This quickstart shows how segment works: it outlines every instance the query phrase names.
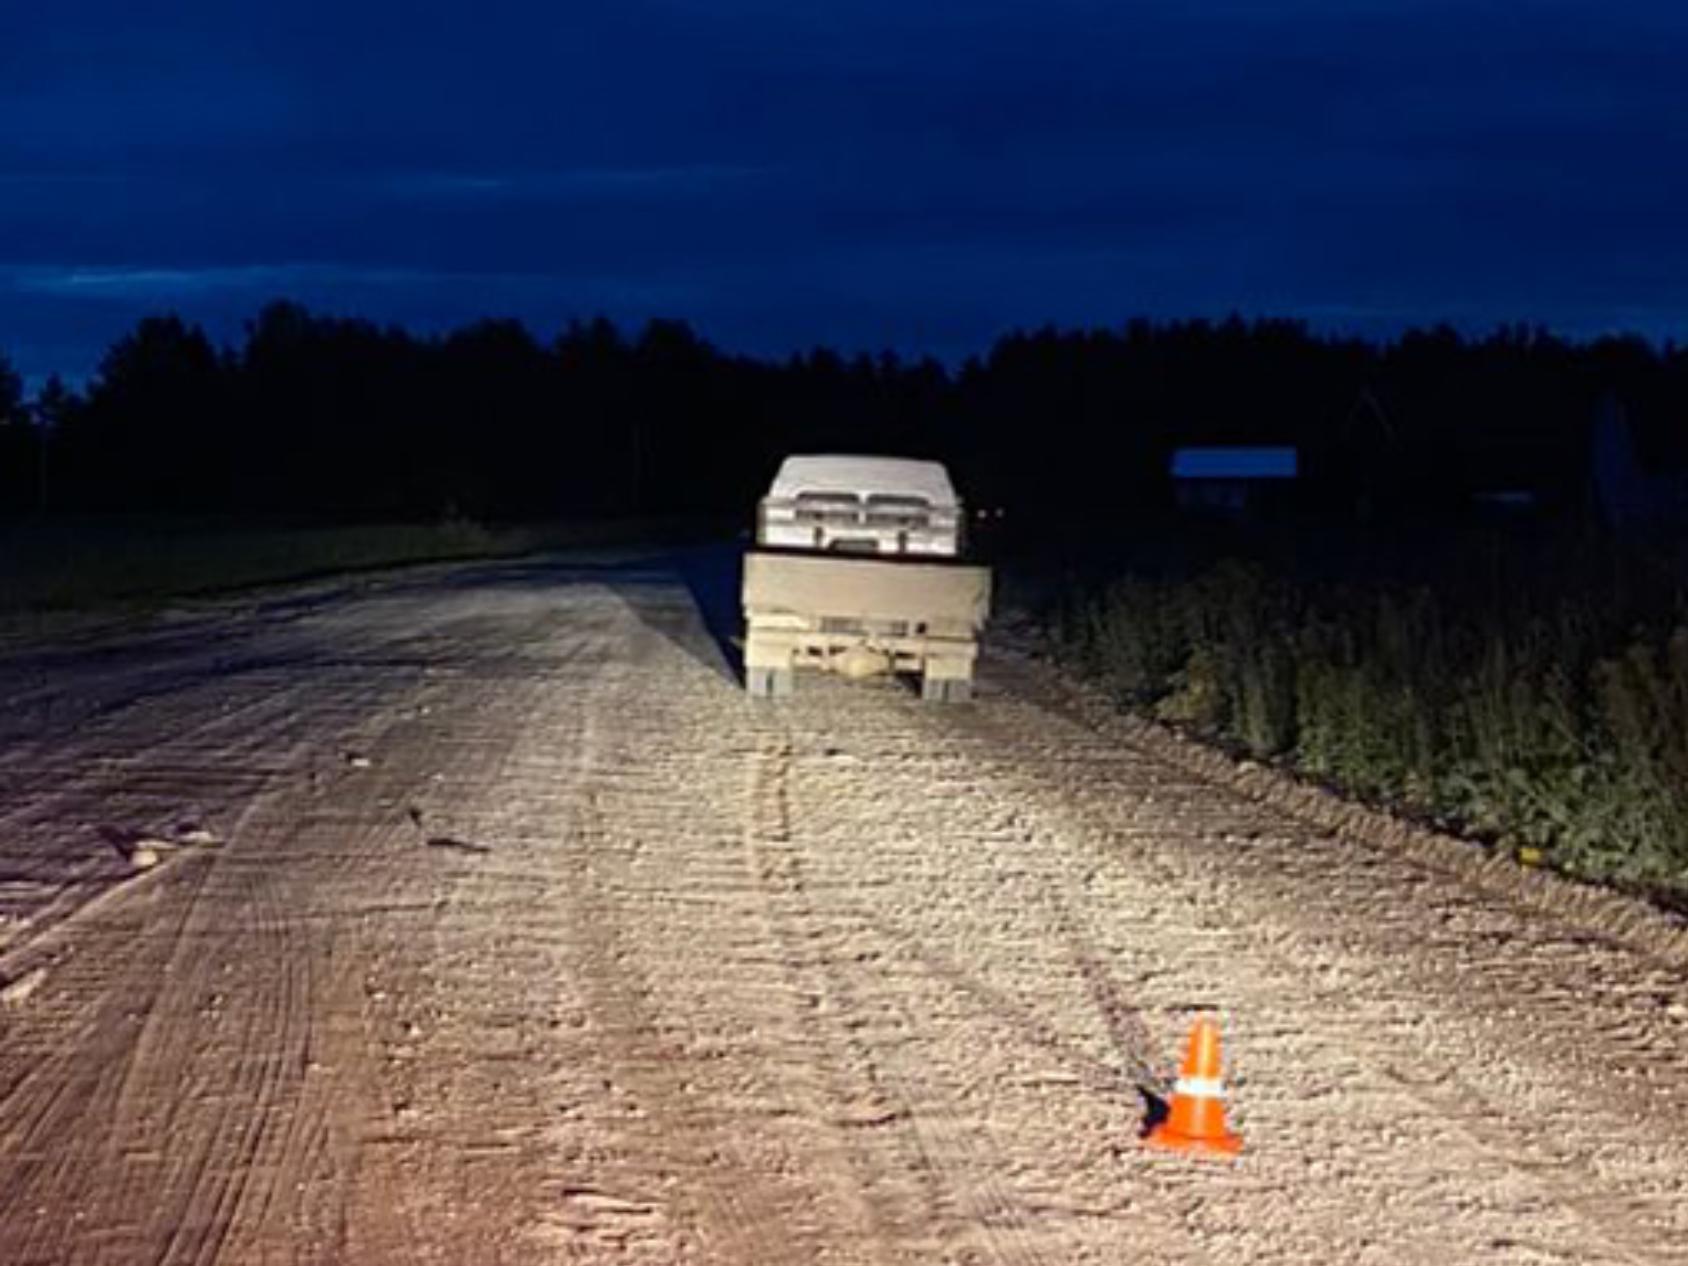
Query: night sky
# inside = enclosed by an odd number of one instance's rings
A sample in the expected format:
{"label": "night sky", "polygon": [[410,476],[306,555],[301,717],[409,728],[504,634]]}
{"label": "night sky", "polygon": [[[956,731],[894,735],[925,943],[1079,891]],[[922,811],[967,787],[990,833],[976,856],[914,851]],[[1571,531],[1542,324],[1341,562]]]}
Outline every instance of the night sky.
{"label": "night sky", "polygon": [[587,5],[479,0],[265,4],[6,1],[0,8],[0,347],[31,379],[53,369],[79,378],[139,315],[174,309],[227,339],[270,297],[431,331],[486,315],[515,315],[546,335],[571,316],[681,316],[725,349],[777,354],[814,344],[962,356],[1012,326],[1116,324],[1130,315],[1292,314],[1322,327],[1377,335],[1441,318],[1471,330],[1520,319],[1581,336],[1623,327],[1660,339],[1688,334],[1688,4],[1381,0],[1027,0],[859,0],[818,6],[783,0],[623,0]]}

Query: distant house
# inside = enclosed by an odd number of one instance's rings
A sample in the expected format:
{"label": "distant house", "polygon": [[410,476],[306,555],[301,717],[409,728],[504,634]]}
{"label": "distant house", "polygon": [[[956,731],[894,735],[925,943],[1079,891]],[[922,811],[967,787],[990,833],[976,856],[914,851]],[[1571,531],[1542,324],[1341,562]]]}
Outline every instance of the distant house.
{"label": "distant house", "polygon": [[1169,467],[1177,505],[1186,510],[1241,515],[1261,509],[1267,502],[1281,500],[1283,491],[1294,483],[1300,474],[1298,451],[1293,446],[1276,447],[1188,447],[1175,449]]}

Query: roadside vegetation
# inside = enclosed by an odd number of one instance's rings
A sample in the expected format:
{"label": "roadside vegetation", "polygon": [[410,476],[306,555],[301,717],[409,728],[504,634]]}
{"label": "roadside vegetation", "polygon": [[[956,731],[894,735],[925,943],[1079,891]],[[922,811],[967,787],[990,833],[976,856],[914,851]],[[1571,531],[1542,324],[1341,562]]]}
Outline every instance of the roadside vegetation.
{"label": "roadside vegetation", "polygon": [[510,557],[551,549],[649,538],[666,529],[647,523],[489,527],[456,516],[433,522],[336,525],[199,518],[73,516],[0,524],[0,614],[102,611],[116,607],[143,608],[166,599],[402,565],[477,558]]}
{"label": "roadside vegetation", "polygon": [[1220,561],[1186,570],[1148,567],[1078,589],[1055,621],[1058,647],[1069,663],[1094,677],[1123,705],[1355,797],[1470,835],[1530,863],[1645,893],[1679,909],[1688,909],[1688,612],[1677,566],[1593,543],[1524,546],[1466,539],[1412,575],[1317,573],[1282,560]]}

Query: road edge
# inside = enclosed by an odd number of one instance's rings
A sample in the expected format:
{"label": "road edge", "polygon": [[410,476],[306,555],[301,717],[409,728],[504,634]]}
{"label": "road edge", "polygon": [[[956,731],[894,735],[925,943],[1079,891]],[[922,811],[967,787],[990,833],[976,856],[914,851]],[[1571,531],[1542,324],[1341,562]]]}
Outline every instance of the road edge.
{"label": "road edge", "polygon": [[1424,867],[1447,874],[1488,895],[1543,916],[1568,922],[1581,932],[1611,939],[1676,970],[1688,972],[1688,921],[1640,898],[1551,871],[1528,867],[1476,841],[1430,829],[1300,779],[1284,770],[1239,759],[1164,725],[1122,710],[1097,687],[1081,680],[1031,650],[997,644],[991,652],[1032,675],[1074,720],[1097,732],[1111,734],[1154,759],[1288,815],[1311,828],[1405,855]]}

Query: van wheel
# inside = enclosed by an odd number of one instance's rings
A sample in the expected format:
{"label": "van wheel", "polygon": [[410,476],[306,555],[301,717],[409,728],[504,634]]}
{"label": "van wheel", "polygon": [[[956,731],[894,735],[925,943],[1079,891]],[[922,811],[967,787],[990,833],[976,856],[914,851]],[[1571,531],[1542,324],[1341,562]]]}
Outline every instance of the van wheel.
{"label": "van wheel", "polygon": [[790,669],[747,667],[745,680],[747,693],[752,697],[763,698],[789,697],[793,692],[795,674]]}
{"label": "van wheel", "polygon": [[968,702],[972,696],[972,683],[970,679],[962,678],[936,678],[930,675],[924,675],[922,681],[922,698],[930,702],[951,703]]}

